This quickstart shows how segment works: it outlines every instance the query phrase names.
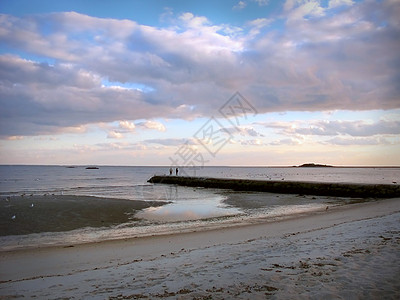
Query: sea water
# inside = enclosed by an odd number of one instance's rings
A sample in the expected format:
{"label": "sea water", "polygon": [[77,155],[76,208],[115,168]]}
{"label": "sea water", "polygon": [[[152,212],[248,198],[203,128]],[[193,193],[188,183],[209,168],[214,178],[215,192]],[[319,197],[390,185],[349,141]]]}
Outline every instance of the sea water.
{"label": "sea water", "polygon": [[[346,203],[349,199],[295,195],[281,195],[265,193],[237,193],[225,190],[183,187],[173,185],[151,184],[146,181],[152,176],[169,174],[169,167],[122,167],[100,166],[96,169],[88,169],[84,166],[0,166],[0,250],[7,250],[48,245],[61,245],[166,233],[191,230],[195,228],[215,226],[224,226],[257,218],[276,217],[320,209],[327,206]],[[400,180],[400,168],[287,168],[265,167],[205,167],[201,169],[180,169],[180,175],[208,177],[271,180],[288,180],[301,181],[398,184]],[[32,231],[18,231],[25,222]],[[101,220],[111,214],[115,214],[108,222]],[[143,201],[150,204],[145,208],[140,208]],[[74,224],[76,228],[71,229],[68,225]],[[55,228],[54,221],[60,225]]]}

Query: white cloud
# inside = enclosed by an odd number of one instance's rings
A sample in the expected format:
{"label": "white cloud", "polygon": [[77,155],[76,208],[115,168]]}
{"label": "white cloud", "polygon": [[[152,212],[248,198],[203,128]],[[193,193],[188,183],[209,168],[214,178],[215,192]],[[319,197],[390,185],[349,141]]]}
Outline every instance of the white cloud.
{"label": "white cloud", "polygon": [[123,134],[119,132],[115,131],[110,131],[107,136],[107,138],[116,139],[120,139],[124,138]]}
{"label": "white cloud", "polygon": [[260,6],[265,6],[269,4],[270,0],[252,0],[255,2]]}
{"label": "white cloud", "polygon": [[124,134],[134,133],[137,129],[156,130],[161,132],[165,132],[166,130],[165,126],[161,123],[156,121],[150,120],[135,123],[130,121],[125,120],[123,121],[119,121],[117,126],[108,124],[100,124],[99,127],[107,131],[107,138],[116,139],[121,139],[125,138]]}
{"label": "white cloud", "polygon": [[287,12],[288,20],[289,22],[297,21],[309,16],[314,17],[321,17],[325,15],[325,8],[321,6],[320,1],[316,0],[287,0],[284,5],[285,11]]}
{"label": "white cloud", "polygon": [[263,146],[264,144],[262,140],[260,139],[251,139],[249,140],[241,140],[240,143],[241,145],[246,146]]}
{"label": "white cloud", "polygon": [[6,140],[15,141],[19,140],[23,140],[25,138],[22,136],[8,136],[6,139]]}
{"label": "white cloud", "polygon": [[244,9],[247,5],[248,4],[244,1],[240,1],[232,8],[235,10],[239,10]]}
{"label": "white cloud", "polygon": [[269,145],[276,146],[293,146],[300,145],[301,143],[301,141],[297,139],[293,138],[285,138],[283,139],[275,140],[269,143]]}
{"label": "white cloud", "polygon": [[160,21],[163,22],[170,23],[174,21],[173,18],[174,17],[173,8],[169,7],[164,7],[164,11],[163,12],[160,16]]}
{"label": "white cloud", "polygon": [[148,144],[158,144],[166,146],[172,146],[179,147],[177,146],[187,145],[191,146],[198,145],[198,143],[195,139],[191,138],[187,139],[183,138],[163,138],[159,139],[148,139],[143,141],[143,143]]}
{"label": "white cloud", "polygon": [[273,20],[265,18],[259,18],[248,22],[248,24],[251,28],[250,33],[249,31],[249,36],[254,36],[260,33],[263,28],[267,26],[273,22]]}
{"label": "white cloud", "polygon": [[160,131],[160,132],[164,132],[166,131],[166,127],[161,123],[156,121],[148,120],[144,122],[140,122],[135,125],[138,127],[143,128]]}
{"label": "white cloud", "polygon": [[273,20],[265,18],[258,18],[253,20],[252,20],[247,23],[251,26],[253,26],[259,28],[269,25]]}
{"label": "white cloud", "polygon": [[264,124],[267,127],[281,129],[280,133],[287,135],[299,134],[300,135],[329,136],[342,135],[357,137],[380,135],[400,135],[400,121],[380,121],[369,123],[362,121],[336,121],[314,120],[306,122],[302,121],[286,122],[273,122]]}
{"label": "white cloud", "polygon": [[[0,55],[0,137],[54,133],[91,124],[129,120],[133,123],[143,119],[211,117],[237,89],[252,103],[259,113],[285,111],[296,111],[392,109],[400,107],[398,81],[400,75],[398,64],[399,56],[398,37],[400,30],[398,18],[400,3],[372,1],[351,4],[350,1],[331,2],[330,6],[322,6],[318,1],[286,1],[282,18],[286,23],[277,27],[273,19],[256,19],[239,28],[224,24],[214,24],[204,16],[196,16],[189,12],[182,14],[171,27],[162,28],[140,25],[133,21],[96,18],[76,13],[58,13],[25,17],[0,16],[0,44],[19,53],[27,53],[49,63],[24,59],[15,55]],[[102,88],[102,78],[128,86],[132,83],[152,87],[152,91],[146,93],[133,89]],[[333,14],[328,10],[341,3],[347,6]],[[163,131],[163,126],[147,124],[151,128]],[[45,34],[41,30],[44,20],[48,26]],[[129,128],[114,129],[121,133]]]}
{"label": "white cloud", "polygon": [[361,145],[359,146],[376,145],[386,145],[391,143],[386,139],[381,137],[335,137],[333,138],[328,140],[320,143],[324,144],[333,145],[346,146]]}
{"label": "white cloud", "polygon": [[102,152],[112,151],[112,153],[116,153],[113,151],[117,150],[124,151],[137,151],[135,150],[143,151],[148,150],[148,146],[142,143],[138,143],[118,142],[114,142],[110,143],[99,143],[91,147],[97,150],[95,151],[104,151]]}
{"label": "white cloud", "polygon": [[334,8],[342,6],[350,6],[354,4],[354,1],[350,0],[330,0],[328,6],[330,8]]}
{"label": "white cloud", "polygon": [[220,131],[220,132],[229,134],[230,135],[238,134],[242,136],[248,136],[257,137],[257,136],[261,137],[265,136],[263,134],[257,131],[252,127],[240,126],[238,126],[236,127],[221,128]]}
{"label": "white cloud", "polygon": [[120,121],[119,123],[119,127],[122,129],[130,131],[134,131],[136,127],[136,126],[133,122],[125,121]]}

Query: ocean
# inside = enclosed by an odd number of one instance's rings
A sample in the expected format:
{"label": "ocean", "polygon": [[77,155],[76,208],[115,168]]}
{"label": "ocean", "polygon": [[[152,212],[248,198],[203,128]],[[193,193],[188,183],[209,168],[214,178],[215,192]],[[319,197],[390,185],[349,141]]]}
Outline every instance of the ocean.
{"label": "ocean", "polygon": [[[281,218],[300,213],[323,209],[327,206],[342,205],[356,201],[357,199],[300,195],[293,195],[262,193],[240,193],[227,190],[198,188],[148,183],[150,176],[169,174],[169,167],[125,167],[101,166],[89,169],[84,166],[19,166],[0,166],[0,251],[47,246],[66,246],[82,243],[197,230],[209,228],[249,223],[268,218]],[[208,177],[271,180],[362,183],[375,184],[400,184],[400,168],[304,168],[282,167],[205,167],[199,170],[187,169],[180,169],[180,175]]]}

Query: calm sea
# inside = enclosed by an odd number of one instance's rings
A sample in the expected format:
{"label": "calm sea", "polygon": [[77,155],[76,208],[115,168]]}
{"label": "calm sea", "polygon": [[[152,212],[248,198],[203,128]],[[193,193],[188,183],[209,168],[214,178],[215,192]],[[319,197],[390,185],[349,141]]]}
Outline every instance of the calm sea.
{"label": "calm sea", "polygon": [[[169,173],[169,167],[123,167],[101,166],[96,169],[87,169],[83,166],[0,166],[0,250],[6,250],[47,245],[61,245],[180,231],[191,230],[196,227],[225,226],[258,218],[275,217],[318,209],[326,206],[347,203],[348,199],[328,197],[314,197],[295,195],[280,195],[264,193],[236,193],[224,190],[182,187],[166,185],[153,185],[146,182],[151,176]],[[288,168],[266,167],[206,167],[199,170],[181,169],[179,174],[206,177],[302,181],[400,184],[400,168]]]}

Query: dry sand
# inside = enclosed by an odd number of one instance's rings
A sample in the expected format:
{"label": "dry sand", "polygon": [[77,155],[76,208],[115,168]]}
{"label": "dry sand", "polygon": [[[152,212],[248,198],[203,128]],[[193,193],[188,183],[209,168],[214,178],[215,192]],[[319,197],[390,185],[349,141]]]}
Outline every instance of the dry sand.
{"label": "dry sand", "polygon": [[263,299],[400,299],[400,198],[331,208],[326,211],[297,216],[290,219],[222,229],[151,237],[63,247],[43,248],[0,253],[0,298],[75,299]]}

